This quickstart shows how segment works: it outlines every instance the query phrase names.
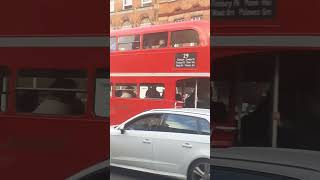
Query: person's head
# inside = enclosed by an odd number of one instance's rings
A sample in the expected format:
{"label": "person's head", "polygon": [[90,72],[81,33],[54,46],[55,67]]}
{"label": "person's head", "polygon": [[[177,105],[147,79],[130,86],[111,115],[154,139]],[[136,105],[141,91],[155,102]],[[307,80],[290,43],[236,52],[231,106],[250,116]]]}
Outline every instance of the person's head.
{"label": "person's head", "polygon": [[165,41],[166,40],[159,40],[159,44],[161,48],[162,47],[166,46]]}

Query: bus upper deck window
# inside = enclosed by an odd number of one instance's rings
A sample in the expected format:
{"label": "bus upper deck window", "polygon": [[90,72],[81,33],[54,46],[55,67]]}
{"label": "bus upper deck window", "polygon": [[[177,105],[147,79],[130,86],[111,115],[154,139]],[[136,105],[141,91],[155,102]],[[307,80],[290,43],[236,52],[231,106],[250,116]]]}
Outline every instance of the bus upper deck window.
{"label": "bus upper deck window", "polygon": [[143,35],[143,48],[146,49],[163,48],[167,47],[168,33],[169,32],[162,32],[158,33],[154,33],[148,34]]}
{"label": "bus upper deck window", "polygon": [[174,47],[183,47],[198,46],[199,44],[199,37],[197,31],[193,30],[179,30],[181,31],[176,31],[171,33],[171,46]]}
{"label": "bus upper deck window", "polygon": [[136,98],[137,96],[137,88],[136,84],[116,84],[115,87],[115,95],[116,97],[125,98]]}
{"label": "bus upper deck window", "polygon": [[120,51],[131,50],[135,50],[140,48],[140,35],[134,35],[132,36],[123,36],[118,38],[118,50]]}
{"label": "bus upper deck window", "polygon": [[117,46],[116,37],[111,37],[110,40],[110,52],[115,51],[117,50]]}
{"label": "bus upper deck window", "polygon": [[109,71],[108,73],[107,69],[98,69],[96,72],[95,94],[95,104],[94,108],[96,116],[103,117],[108,117],[109,115],[110,110],[109,108],[110,96],[108,96],[109,92],[111,91],[110,88]]}
{"label": "bus upper deck window", "polygon": [[22,70],[18,72],[16,88],[16,111],[19,112],[42,114],[69,115],[82,115],[85,111],[85,107],[87,100],[87,77],[86,72],[82,71],[54,70]]}
{"label": "bus upper deck window", "polygon": [[144,84],[140,84],[140,98],[145,99],[163,99],[165,90],[164,84],[146,83],[142,83]]}

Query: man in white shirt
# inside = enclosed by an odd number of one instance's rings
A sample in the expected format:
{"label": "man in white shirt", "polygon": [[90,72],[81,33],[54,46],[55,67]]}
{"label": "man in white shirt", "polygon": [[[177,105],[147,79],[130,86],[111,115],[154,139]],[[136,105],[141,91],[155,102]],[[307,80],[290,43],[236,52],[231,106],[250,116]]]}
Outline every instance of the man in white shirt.
{"label": "man in white shirt", "polygon": [[[33,112],[33,113],[44,114],[58,114],[62,115],[64,114],[68,115],[73,114],[73,103],[76,97],[75,98],[75,93],[71,91],[64,91],[54,90],[50,92],[50,93],[46,98]],[[73,80],[69,79],[57,79],[50,87],[50,88],[61,89],[75,89],[77,86],[75,82]]]}
{"label": "man in white shirt", "polygon": [[72,113],[71,110],[72,109],[70,104],[67,104],[60,101],[59,98],[57,98],[53,96],[50,95],[34,110],[34,113],[43,114],[70,114]]}

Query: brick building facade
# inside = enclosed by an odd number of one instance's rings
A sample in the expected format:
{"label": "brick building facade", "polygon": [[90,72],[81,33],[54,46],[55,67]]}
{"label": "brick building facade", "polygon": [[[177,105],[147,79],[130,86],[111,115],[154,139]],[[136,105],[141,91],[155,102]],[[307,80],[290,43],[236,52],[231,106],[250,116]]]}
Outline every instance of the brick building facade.
{"label": "brick building facade", "polygon": [[110,0],[110,25],[111,29],[117,29],[135,27],[157,24],[193,20],[199,20],[201,19],[210,20],[210,0]]}

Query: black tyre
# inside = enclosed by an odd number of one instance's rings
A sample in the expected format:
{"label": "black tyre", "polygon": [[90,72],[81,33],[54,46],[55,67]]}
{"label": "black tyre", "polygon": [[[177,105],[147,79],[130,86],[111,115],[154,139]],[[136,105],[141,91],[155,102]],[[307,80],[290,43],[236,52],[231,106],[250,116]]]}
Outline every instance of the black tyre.
{"label": "black tyre", "polygon": [[201,159],[194,161],[190,166],[188,171],[187,180],[210,180],[210,163],[209,159]]}

